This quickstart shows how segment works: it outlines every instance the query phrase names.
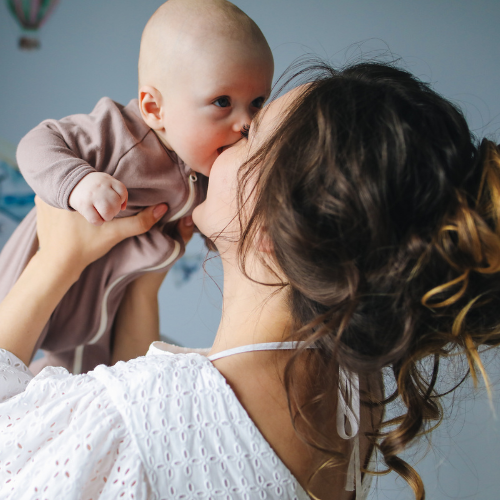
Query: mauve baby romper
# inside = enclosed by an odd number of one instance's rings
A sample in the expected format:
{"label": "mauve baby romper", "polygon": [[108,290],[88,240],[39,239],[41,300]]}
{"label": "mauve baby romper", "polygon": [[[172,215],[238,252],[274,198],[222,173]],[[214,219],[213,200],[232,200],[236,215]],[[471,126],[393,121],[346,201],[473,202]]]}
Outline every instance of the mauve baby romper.
{"label": "mauve baby romper", "polygon": [[[86,268],[79,279],[65,295],[42,332],[37,347],[45,350],[45,358],[32,364],[33,371],[38,372],[44,366],[62,366],[74,373],[87,372],[99,364],[109,364],[111,357],[111,337],[114,320],[128,284],[144,273],[167,270],[184,253],[184,247],[173,222],[191,213],[193,208],[203,200],[206,194],[207,178],[194,172],[163,145],[152,129],[147,126],[140,115],[137,100],[133,100],[125,107],[103,97],[89,115],[77,114],[58,120],[46,120],[27,134],[20,142],[17,153],[19,167],[29,185],[46,202],[55,207],[70,209],[68,202],[71,191],[84,176],[93,171],[105,172],[120,180],[127,187],[129,196],[126,210],[120,213],[119,217],[131,216],[147,206],[167,202],[169,209],[165,217],[146,234],[124,240],[103,257]],[[0,301],[4,298],[38,248],[36,229],[36,209],[33,209],[19,225],[0,254]]]}

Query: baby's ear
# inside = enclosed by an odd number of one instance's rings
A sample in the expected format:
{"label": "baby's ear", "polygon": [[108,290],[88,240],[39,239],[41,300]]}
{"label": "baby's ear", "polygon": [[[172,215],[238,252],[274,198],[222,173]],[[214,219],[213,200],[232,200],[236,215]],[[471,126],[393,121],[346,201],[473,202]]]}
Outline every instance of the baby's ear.
{"label": "baby's ear", "polygon": [[139,106],[141,114],[144,120],[149,127],[155,130],[162,130],[164,127],[162,120],[162,96],[159,90],[150,86],[142,86],[139,90]]}

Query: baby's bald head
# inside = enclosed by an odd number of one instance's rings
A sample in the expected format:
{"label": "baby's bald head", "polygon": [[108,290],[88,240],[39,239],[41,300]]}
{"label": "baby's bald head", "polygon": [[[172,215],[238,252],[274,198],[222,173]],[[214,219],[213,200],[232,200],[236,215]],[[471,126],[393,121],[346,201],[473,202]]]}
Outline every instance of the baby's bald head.
{"label": "baby's bald head", "polygon": [[243,57],[262,58],[272,65],[272,53],[263,34],[255,22],[236,6],[226,0],[170,0],[158,8],[148,22],[142,34],[139,62],[139,87],[143,85],[152,85],[162,89],[178,71],[189,70],[190,63],[193,59],[220,53],[225,57]]}
{"label": "baby's bald head", "polygon": [[241,139],[243,130],[247,127],[269,96],[271,89],[274,67],[272,53],[262,33],[255,23],[238,8],[226,0],[169,0],[158,9],[147,24],[142,36],[139,62],[139,109],[146,124],[153,129],[164,145],[194,170],[208,176],[213,163],[226,148]]}

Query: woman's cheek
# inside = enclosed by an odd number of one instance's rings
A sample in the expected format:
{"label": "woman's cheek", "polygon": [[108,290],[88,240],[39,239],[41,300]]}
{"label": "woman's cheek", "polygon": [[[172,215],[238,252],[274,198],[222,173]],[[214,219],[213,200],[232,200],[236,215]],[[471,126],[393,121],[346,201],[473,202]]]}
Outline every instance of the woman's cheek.
{"label": "woman's cheek", "polygon": [[237,144],[222,153],[215,161],[210,172],[207,195],[205,201],[197,207],[193,213],[193,219],[200,231],[208,236],[226,229],[236,214],[237,210],[237,198],[238,194],[237,185],[237,174],[240,164],[238,161],[241,156],[237,154]]}

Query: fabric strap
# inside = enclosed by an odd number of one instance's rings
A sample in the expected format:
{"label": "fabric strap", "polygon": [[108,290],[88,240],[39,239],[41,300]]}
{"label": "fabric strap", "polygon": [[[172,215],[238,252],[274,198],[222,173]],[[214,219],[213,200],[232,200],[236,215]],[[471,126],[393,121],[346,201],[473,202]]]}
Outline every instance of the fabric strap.
{"label": "fabric strap", "polygon": [[[256,351],[283,350],[292,350],[302,346],[306,342],[291,341],[287,342],[280,342],[260,343],[248,345],[241,346],[223,351],[207,357],[211,361],[213,361],[225,357],[237,354]],[[309,346],[309,348],[314,348],[314,346]]]}
{"label": "fabric strap", "polygon": [[[336,417],[337,431],[341,438],[347,440],[352,440],[352,449],[348,467],[345,487],[346,491],[356,491],[356,499],[360,498],[362,492],[359,438],[360,411],[359,376],[340,367],[339,372],[339,379],[337,413]],[[282,350],[293,350],[305,344],[305,342],[291,341],[283,342],[260,343],[242,346],[223,351],[207,357],[211,362],[228,356],[243,353],[257,351]],[[315,348],[315,346],[308,346],[308,348]]]}

